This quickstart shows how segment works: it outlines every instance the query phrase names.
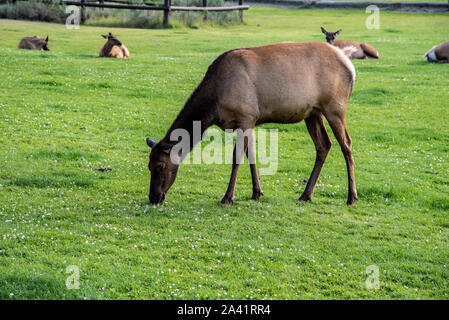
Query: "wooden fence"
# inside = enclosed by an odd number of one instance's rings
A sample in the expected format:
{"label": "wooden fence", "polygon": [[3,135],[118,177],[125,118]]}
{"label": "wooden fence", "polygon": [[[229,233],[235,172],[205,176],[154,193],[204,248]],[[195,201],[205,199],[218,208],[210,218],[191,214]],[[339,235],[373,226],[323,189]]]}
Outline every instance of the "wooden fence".
{"label": "wooden fence", "polygon": [[169,11],[200,11],[204,12],[204,19],[207,19],[207,12],[231,11],[238,10],[240,11],[240,18],[243,22],[243,10],[249,10],[249,5],[243,5],[243,0],[238,0],[238,5],[234,6],[220,7],[207,7],[207,0],[202,0],[203,7],[195,7],[173,6],[172,7],[171,0],[164,0],[164,5],[150,2],[144,2],[139,5],[133,3],[125,0],[88,0],[70,1],[62,0],[63,3],[67,5],[81,6],[81,22],[84,22],[85,18],[84,8],[88,7],[120,9],[143,10],[155,10],[164,11],[163,20],[163,24],[166,25],[169,23]]}

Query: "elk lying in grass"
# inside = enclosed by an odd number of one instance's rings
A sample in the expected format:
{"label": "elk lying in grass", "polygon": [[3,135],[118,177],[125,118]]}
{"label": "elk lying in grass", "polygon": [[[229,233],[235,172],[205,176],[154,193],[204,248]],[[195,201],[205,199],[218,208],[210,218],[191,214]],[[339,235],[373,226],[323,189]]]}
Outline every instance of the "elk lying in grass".
{"label": "elk lying in grass", "polygon": [[102,35],[103,38],[107,39],[107,41],[100,49],[99,56],[102,57],[126,58],[130,57],[129,51],[110,31],[108,35]]}
{"label": "elk lying in grass", "polygon": [[[157,143],[148,137],[146,141],[151,150],[148,167],[151,172],[149,199],[151,203],[164,202],[166,193],[176,178],[179,164],[172,162],[170,152],[182,139],[174,138],[172,134],[176,129],[184,129],[190,134],[189,153],[200,139],[205,130],[215,124],[223,130],[229,129],[243,131],[253,128],[264,123],[296,123],[304,120],[316,148],[316,158],[314,167],[305,189],[299,199],[303,201],[311,200],[319,175],[332,144],[324,124],[324,117],[328,121],[342,150],[347,166],[349,190],[347,204],[352,205],[357,198],[354,174],[354,164],[351,139],[346,129],[345,114],[355,79],[355,70],[350,60],[338,49],[326,43],[314,42],[296,43],[292,42],[274,44],[228,51],[218,57],[209,67],[202,81],[194,91],[164,137]],[[247,157],[255,159],[254,138],[244,140],[244,152],[238,152],[234,148],[232,171],[229,185],[221,203],[226,205],[233,202],[238,169],[245,152]],[[253,199],[259,199],[263,194],[259,181],[255,162],[250,165],[253,187]],[[201,121],[201,136],[192,135],[194,121]]]}
{"label": "elk lying in grass", "polygon": [[335,37],[342,31],[341,29],[335,32],[327,32],[322,26],[321,28],[322,33],[325,34],[327,43],[328,43],[342,49],[345,54],[351,59],[367,59],[371,58],[378,59],[379,57],[377,50],[372,46],[366,43],[354,41],[339,40],[335,40]]}
{"label": "elk lying in grass", "polygon": [[442,62],[449,63],[449,41],[447,41],[437,46],[435,46],[425,54],[425,58],[426,57],[428,62]]}
{"label": "elk lying in grass", "polygon": [[18,48],[23,49],[39,50],[44,51],[49,51],[50,49],[48,45],[48,35],[45,40],[41,38],[35,35],[36,36],[30,37],[23,37],[19,43]]}

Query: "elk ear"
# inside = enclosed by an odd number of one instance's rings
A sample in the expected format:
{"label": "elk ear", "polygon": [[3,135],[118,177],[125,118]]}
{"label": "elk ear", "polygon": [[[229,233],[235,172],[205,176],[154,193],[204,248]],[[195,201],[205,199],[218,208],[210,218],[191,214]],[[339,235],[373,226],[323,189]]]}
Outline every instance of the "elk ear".
{"label": "elk ear", "polygon": [[343,29],[340,29],[334,33],[334,35],[338,35],[342,30]]}
{"label": "elk ear", "polygon": [[48,34],[45,40],[45,42],[49,43],[48,42],[49,38],[48,39]]}
{"label": "elk ear", "polygon": [[322,27],[321,26],[321,30],[323,34],[326,34],[328,32]]}
{"label": "elk ear", "polygon": [[109,37],[105,35],[100,35],[104,38],[107,39]]}
{"label": "elk ear", "polygon": [[167,144],[163,146],[163,152],[168,154],[170,153],[172,148],[173,148],[173,144]]}
{"label": "elk ear", "polygon": [[153,147],[156,143],[155,141],[149,138],[146,138],[146,142],[149,147],[152,148],[153,148]]}

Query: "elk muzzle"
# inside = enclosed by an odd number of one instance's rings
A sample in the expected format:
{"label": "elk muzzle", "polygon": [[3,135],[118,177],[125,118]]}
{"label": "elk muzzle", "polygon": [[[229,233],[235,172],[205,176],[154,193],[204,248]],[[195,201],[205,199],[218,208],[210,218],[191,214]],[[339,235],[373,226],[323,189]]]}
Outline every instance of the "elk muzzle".
{"label": "elk muzzle", "polygon": [[165,201],[166,195],[166,193],[165,192],[159,193],[152,193],[150,190],[149,199],[150,203],[153,204],[159,204]]}

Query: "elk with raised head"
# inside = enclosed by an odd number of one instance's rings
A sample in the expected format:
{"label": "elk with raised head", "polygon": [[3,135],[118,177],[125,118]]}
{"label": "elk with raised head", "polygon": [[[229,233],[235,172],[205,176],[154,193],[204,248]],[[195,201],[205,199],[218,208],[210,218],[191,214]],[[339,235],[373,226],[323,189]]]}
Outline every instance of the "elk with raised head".
{"label": "elk with raised head", "polygon": [[101,48],[99,54],[100,57],[104,57],[125,58],[129,58],[130,54],[129,55],[129,50],[124,46],[120,40],[110,32],[109,33],[108,35],[102,35],[103,38],[107,39],[107,41]]}
{"label": "elk with raised head", "polygon": [[322,26],[321,29],[322,33],[326,35],[326,42],[339,48],[351,59],[370,59],[368,58],[378,59],[379,57],[378,51],[372,46],[366,43],[354,41],[339,40],[335,40],[336,36],[342,31],[341,29],[335,32],[327,32]]}
{"label": "elk with raised head", "polygon": [[437,46],[435,46],[425,54],[425,58],[426,57],[428,62],[438,62],[449,63],[449,41],[447,41]]}
{"label": "elk with raised head", "polygon": [[[295,123],[305,120],[306,126],[316,148],[316,158],[314,167],[305,189],[299,199],[303,201],[311,200],[319,175],[332,144],[325,127],[324,118],[326,118],[342,150],[347,166],[349,191],[346,204],[351,205],[357,200],[351,139],[346,129],[345,114],[355,79],[355,70],[350,60],[338,49],[326,43],[314,42],[295,43],[289,42],[232,50],[219,56],[209,67],[202,81],[194,91],[164,137],[159,142],[146,138],[147,144],[151,149],[148,166],[151,173],[149,199],[151,203],[160,203],[164,201],[167,192],[176,178],[179,164],[172,161],[171,150],[183,141],[171,134],[177,129],[183,129],[190,133],[189,153],[201,138],[204,131],[214,124],[224,130],[228,129],[245,131],[263,123]],[[234,149],[231,178],[226,192],[221,202],[225,205],[233,203],[237,173],[245,152],[247,157],[255,159],[254,137],[244,139],[244,151],[239,152]],[[253,188],[252,199],[257,200],[263,195],[257,173],[256,164],[250,162]],[[192,134],[194,121],[201,121],[201,136]]]}
{"label": "elk with raised head", "polygon": [[36,36],[30,37],[23,37],[19,43],[18,48],[23,49],[39,50],[44,51],[49,51],[50,49],[48,45],[48,35],[45,40],[41,38],[35,35]]}

